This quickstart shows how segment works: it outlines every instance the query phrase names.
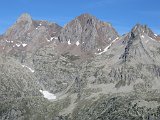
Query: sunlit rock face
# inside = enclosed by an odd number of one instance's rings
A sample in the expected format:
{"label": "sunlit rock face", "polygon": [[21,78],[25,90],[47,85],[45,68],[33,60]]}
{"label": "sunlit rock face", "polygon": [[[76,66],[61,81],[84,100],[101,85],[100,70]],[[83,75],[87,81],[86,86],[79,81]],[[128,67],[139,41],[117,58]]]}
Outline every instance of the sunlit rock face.
{"label": "sunlit rock face", "polygon": [[[90,52],[94,52],[98,50],[98,49],[102,49],[106,46],[110,44],[112,41],[118,37],[118,33],[115,30],[111,25],[110,23],[104,22],[99,20],[95,17],[89,14],[83,14],[77,17],[66,25],[64,27],[61,31],[59,39],[59,41],[63,43],[66,42],[70,41],[71,44],[75,44],[78,46],[79,44],[82,51]],[[76,44],[79,43],[78,45]]]}

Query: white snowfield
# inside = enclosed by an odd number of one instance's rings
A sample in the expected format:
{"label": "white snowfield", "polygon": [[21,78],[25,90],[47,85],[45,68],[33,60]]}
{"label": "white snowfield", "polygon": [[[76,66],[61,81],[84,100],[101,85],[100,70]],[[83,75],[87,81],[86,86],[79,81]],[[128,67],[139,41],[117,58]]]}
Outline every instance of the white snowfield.
{"label": "white snowfield", "polygon": [[25,47],[28,45],[24,43],[23,42],[22,46]]}
{"label": "white snowfield", "polygon": [[46,38],[48,42],[52,41],[50,40]]}
{"label": "white snowfield", "polygon": [[57,37],[52,37],[49,39],[46,38],[47,41],[49,42],[53,41],[53,39],[57,40],[59,38]]}
{"label": "white snowfield", "polygon": [[16,44],[17,47],[20,47],[22,45],[20,44]]}
{"label": "white snowfield", "polygon": [[22,43],[17,43],[16,46],[19,47],[22,45],[24,47],[28,46],[26,45],[28,44],[24,43],[20,42]]}
{"label": "white snowfield", "polygon": [[71,45],[71,42],[69,38],[68,45]]}
{"label": "white snowfield", "polygon": [[[144,33],[144,35],[141,35],[141,38],[144,40],[147,40],[144,42],[148,43],[150,39],[151,40],[155,42],[159,42],[154,39],[148,36],[147,37]],[[147,38],[148,39],[146,39],[146,38]]]}
{"label": "white snowfield", "polygon": [[105,52],[107,52],[107,51],[115,41],[119,39],[119,37],[118,37],[110,43],[102,52],[98,53],[100,55]]}
{"label": "white snowfield", "polygon": [[144,35],[140,36],[143,38],[144,38]]}
{"label": "white snowfield", "polygon": [[7,40],[5,41],[10,43],[10,41]]}
{"label": "white snowfield", "polygon": [[28,69],[33,73],[35,72],[33,69],[25,65],[22,65],[22,67],[26,67]]}
{"label": "white snowfield", "polygon": [[78,47],[80,43],[79,42],[78,40],[76,43],[76,44]]}
{"label": "white snowfield", "polygon": [[58,40],[58,37],[54,37],[50,38],[53,39]]}
{"label": "white snowfield", "polygon": [[98,51],[101,51],[101,49],[98,49]]}
{"label": "white snowfield", "polygon": [[13,43],[13,41],[10,41],[6,40],[7,43]]}
{"label": "white snowfield", "polygon": [[155,34],[153,34],[157,37],[159,35]]}
{"label": "white snowfield", "polygon": [[57,97],[53,94],[48,92],[48,91],[38,90],[43,94],[44,98],[45,98],[49,100],[55,100],[56,98]]}

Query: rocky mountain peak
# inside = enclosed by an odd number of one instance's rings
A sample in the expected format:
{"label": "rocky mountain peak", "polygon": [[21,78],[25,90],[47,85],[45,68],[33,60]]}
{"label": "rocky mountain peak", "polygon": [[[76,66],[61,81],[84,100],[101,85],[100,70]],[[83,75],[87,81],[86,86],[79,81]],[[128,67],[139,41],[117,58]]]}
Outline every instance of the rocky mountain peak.
{"label": "rocky mountain peak", "polygon": [[153,31],[146,25],[137,24],[132,28],[131,33],[134,34],[136,36],[141,34],[145,34],[144,33],[151,37],[155,36],[154,35]]}
{"label": "rocky mountain peak", "polygon": [[69,43],[69,45],[73,45],[77,43],[78,42],[81,49],[81,51],[87,52],[91,52],[93,53],[97,52],[97,49],[99,53],[101,49],[102,50],[107,46],[114,40],[118,37],[118,33],[115,30],[109,23],[99,20],[95,17],[91,15],[86,13],[87,14],[83,14],[77,17],[66,25],[61,31],[60,35],[59,40],[61,43]]}
{"label": "rocky mountain peak", "polygon": [[[123,43],[127,43],[125,44],[125,48],[124,52],[120,58],[123,58],[124,62],[133,60],[133,58],[140,61],[149,60],[147,61],[146,62],[150,61],[148,62],[152,63],[150,62],[153,61],[151,56],[149,52],[148,52],[150,48],[148,48],[148,44],[152,44],[156,41],[158,37],[154,34],[150,28],[145,25],[136,24],[123,40]],[[140,54],[137,54],[138,53]]]}
{"label": "rocky mountain peak", "polygon": [[31,14],[25,13],[23,14],[18,18],[17,23],[22,22],[32,22],[32,17],[29,15]]}
{"label": "rocky mountain peak", "polygon": [[85,26],[89,27],[93,27],[93,28],[97,27],[97,23],[98,23],[102,24],[100,25],[104,27],[108,27],[112,28],[112,25],[110,23],[106,22],[104,22],[98,19],[94,16],[88,13],[83,13],[85,14],[82,14],[74,19],[73,21],[78,21],[81,25],[83,27],[87,27]]}
{"label": "rocky mountain peak", "polygon": [[[33,53],[39,48],[54,41],[58,39],[57,37],[58,37],[59,32],[61,29],[62,28],[58,25],[57,24],[46,21],[40,20],[33,20],[29,14],[25,13],[26,14],[22,14],[15,23],[15,24],[8,29],[4,35],[2,41],[1,39],[0,44],[2,45],[0,48],[3,50],[0,50],[1,51],[3,51],[12,56],[16,56],[19,61],[24,62],[24,58],[27,58],[28,56],[28,52]],[[22,57],[23,55],[23,59]]]}
{"label": "rocky mountain peak", "polygon": [[98,19],[90,14],[86,13],[84,14],[82,14],[75,19],[77,19],[82,22],[85,21],[87,22],[87,20],[89,24],[89,20],[93,20],[91,19],[96,20]]}
{"label": "rocky mountain peak", "polygon": [[5,36],[7,36],[7,39],[14,39],[15,40],[19,38],[20,36],[21,38],[23,34],[24,35],[28,30],[33,29],[33,21],[30,15],[26,13],[23,14],[17,19],[16,23],[12,26],[6,31]]}
{"label": "rocky mountain peak", "polygon": [[88,13],[84,13],[80,15],[76,18],[83,17],[94,17],[94,16]]}

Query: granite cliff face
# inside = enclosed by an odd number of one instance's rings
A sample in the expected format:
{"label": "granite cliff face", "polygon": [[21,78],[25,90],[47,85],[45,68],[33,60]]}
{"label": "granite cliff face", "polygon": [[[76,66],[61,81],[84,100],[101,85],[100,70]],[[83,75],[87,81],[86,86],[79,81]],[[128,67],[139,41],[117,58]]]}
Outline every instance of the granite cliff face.
{"label": "granite cliff face", "polygon": [[73,44],[80,45],[80,47],[81,51],[90,52],[92,52],[93,53],[98,51],[99,52],[107,45],[109,45],[112,41],[118,37],[118,33],[115,30],[111,25],[111,24],[98,20],[97,18],[88,14],[83,14],[77,17],[66,25],[64,27],[61,31],[60,34],[59,41],[63,43],[68,43],[72,45]]}
{"label": "granite cliff face", "polygon": [[99,20],[93,16],[87,14],[83,14],[77,17],[62,28],[55,23],[50,23],[46,21],[41,21],[33,20],[30,15],[24,13],[10,29],[0,37],[0,50],[1,54],[0,59],[0,82],[1,86],[0,91],[0,119],[5,120],[81,120],[160,120],[160,71],[160,44],[159,42],[160,36],[155,34],[150,28],[145,25],[136,24],[130,31],[121,37],[110,24]]}

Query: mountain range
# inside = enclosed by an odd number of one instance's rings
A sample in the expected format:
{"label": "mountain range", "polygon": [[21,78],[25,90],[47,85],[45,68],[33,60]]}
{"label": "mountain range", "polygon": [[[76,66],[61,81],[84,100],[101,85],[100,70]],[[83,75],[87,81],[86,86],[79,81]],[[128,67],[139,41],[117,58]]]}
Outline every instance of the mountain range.
{"label": "mountain range", "polygon": [[120,36],[110,23],[104,22],[89,14],[83,14],[75,18],[64,26],[62,28],[60,25],[46,21],[40,20],[33,20],[29,14],[25,13],[20,16],[13,26],[10,27],[4,34],[0,36],[0,113],[0,119],[3,120],[160,120],[160,35],[155,34],[147,25],[136,24],[129,32]]}

